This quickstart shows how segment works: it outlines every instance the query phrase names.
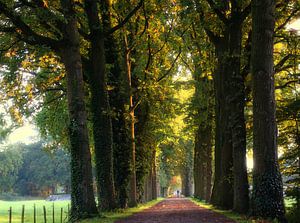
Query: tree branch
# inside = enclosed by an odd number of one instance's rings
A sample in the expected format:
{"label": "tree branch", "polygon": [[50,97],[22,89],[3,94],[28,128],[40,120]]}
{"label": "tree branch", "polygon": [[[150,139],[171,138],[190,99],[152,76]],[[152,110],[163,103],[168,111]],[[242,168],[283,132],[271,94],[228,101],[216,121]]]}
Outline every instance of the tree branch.
{"label": "tree branch", "polygon": [[280,25],[276,28],[275,33],[282,29],[284,29],[287,24],[294,18],[295,18],[296,12],[297,14],[300,10],[300,8],[297,8],[293,10],[285,21]]}
{"label": "tree branch", "polygon": [[285,56],[274,66],[275,73],[277,73],[283,70],[282,68],[285,63],[291,58],[295,56],[296,55],[290,54],[289,54]]}
{"label": "tree branch", "polygon": [[214,1],[212,0],[207,0],[207,1],[211,8],[216,14],[221,21],[226,25],[230,22],[229,21],[226,17],[218,7]]}
{"label": "tree branch", "polygon": [[199,15],[200,21],[205,31],[211,42],[215,45],[219,42],[220,38],[210,29],[206,26],[205,16],[203,11],[198,1],[194,2],[196,3],[196,11],[197,11]]}
{"label": "tree branch", "polygon": [[291,84],[296,83],[300,84],[300,81],[298,80],[293,80],[289,81],[282,85],[278,86],[275,87],[275,90],[279,89],[283,89],[287,87]]}
{"label": "tree branch", "polygon": [[140,0],[139,4],[123,19],[125,20],[123,20],[117,25],[113,27],[109,30],[108,35],[113,33],[123,27],[135,14],[138,10],[142,7],[144,0]]}
{"label": "tree branch", "polygon": [[29,40],[27,42],[31,44],[35,44],[46,45],[57,49],[61,42],[51,38],[43,36],[38,34],[34,31],[17,15],[8,8],[4,3],[0,1],[0,13],[4,14],[10,21],[15,27],[21,30],[21,33],[17,35],[20,37],[25,34],[25,38],[21,38],[21,39],[25,40]]}
{"label": "tree branch", "polygon": [[179,51],[179,53],[178,54],[172,63],[171,66],[165,74],[160,77],[157,81],[158,82],[159,82],[165,78],[167,76],[168,76],[174,67],[177,61],[180,56],[182,51],[180,46]]}

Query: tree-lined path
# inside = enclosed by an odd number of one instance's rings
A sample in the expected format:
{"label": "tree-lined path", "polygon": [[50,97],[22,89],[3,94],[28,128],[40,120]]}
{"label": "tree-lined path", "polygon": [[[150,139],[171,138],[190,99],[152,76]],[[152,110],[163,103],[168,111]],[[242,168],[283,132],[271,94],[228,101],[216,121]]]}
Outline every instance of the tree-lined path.
{"label": "tree-lined path", "polygon": [[114,223],[235,223],[235,221],[231,220],[220,214],[214,212],[210,210],[200,207],[192,202],[188,199],[178,198],[169,198],[171,199],[166,199],[152,207],[141,212],[133,215],[125,219],[119,220]]}

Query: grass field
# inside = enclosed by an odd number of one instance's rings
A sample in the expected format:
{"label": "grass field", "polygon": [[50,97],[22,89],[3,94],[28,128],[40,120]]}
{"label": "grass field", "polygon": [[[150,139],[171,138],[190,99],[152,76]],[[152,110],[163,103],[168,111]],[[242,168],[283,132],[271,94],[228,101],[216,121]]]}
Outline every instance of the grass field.
{"label": "grass field", "polygon": [[55,217],[55,223],[60,223],[61,213],[61,208],[63,208],[63,220],[65,220],[67,216],[67,213],[69,201],[57,201],[53,202],[42,200],[19,201],[0,201],[0,223],[7,223],[9,219],[9,212],[10,206],[12,209],[12,223],[20,223],[21,221],[22,205],[26,206],[25,207],[25,223],[33,223],[34,204],[36,207],[36,223],[44,223],[43,206],[46,206],[47,222],[53,222],[52,212],[54,203]]}
{"label": "grass field", "polygon": [[[39,223],[44,223],[43,206],[46,206],[47,222],[52,223],[53,221],[52,213],[53,205],[54,203],[55,211],[55,223],[60,223],[61,221],[60,212],[61,214],[61,208],[63,208],[63,222],[66,222],[68,206],[71,203],[68,201],[58,201],[52,202],[41,200],[19,201],[0,201],[0,223],[8,223],[9,217],[9,210],[12,206],[12,223],[20,223],[21,221],[22,205],[25,205],[25,223],[34,223],[33,219],[34,205],[36,206],[36,215],[37,213],[36,222]],[[113,212],[106,212],[102,213],[103,217],[99,218],[91,219],[82,221],[82,223],[112,223],[118,219],[126,217],[150,207],[164,199],[158,198],[160,199],[143,204],[139,205],[138,207],[125,209],[126,210],[117,210]]]}

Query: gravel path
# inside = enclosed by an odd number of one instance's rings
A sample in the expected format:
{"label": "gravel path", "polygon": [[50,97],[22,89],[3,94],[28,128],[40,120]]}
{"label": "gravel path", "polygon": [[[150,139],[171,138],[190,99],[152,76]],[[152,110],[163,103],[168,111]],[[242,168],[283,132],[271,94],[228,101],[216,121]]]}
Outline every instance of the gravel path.
{"label": "gravel path", "polygon": [[195,204],[188,199],[182,198],[169,198],[171,199],[166,199],[152,207],[141,212],[135,214],[125,219],[119,220],[114,223],[236,223],[236,222],[210,210],[200,207]]}

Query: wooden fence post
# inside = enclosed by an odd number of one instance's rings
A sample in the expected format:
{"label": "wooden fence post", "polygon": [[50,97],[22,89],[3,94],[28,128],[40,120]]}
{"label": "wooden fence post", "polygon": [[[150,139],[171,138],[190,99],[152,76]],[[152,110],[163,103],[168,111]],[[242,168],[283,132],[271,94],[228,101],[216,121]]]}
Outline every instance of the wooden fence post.
{"label": "wooden fence post", "polygon": [[44,218],[44,223],[47,223],[46,208],[45,205],[44,207],[43,205]]}
{"label": "wooden fence post", "polygon": [[52,210],[52,217],[53,221],[51,222],[55,223],[55,208],[54,203],[53,201]]}
{"label": "wooden fence post", "polygon": [[12,207],[10,207],[9,210],[9,223],[12,223]]}
{"label": "wooden fence post", "polygon": [[67,211],[67,219],[69,222],[70,218],[70,204],[68,204]]}
{"label": "wooden fence post", "polygon": [[61,208],[60,218],[60,222],[63,223],[63,208]]}
{"label": "wooden fence post", "polygon": [[34,223],[36,223],[36,205],[34,203]]}
{"label": "wooden fence post", "polygon": [[22,210],[21,219],[21,223],[24,223],[25,207],[25,205],[22,205]]}

